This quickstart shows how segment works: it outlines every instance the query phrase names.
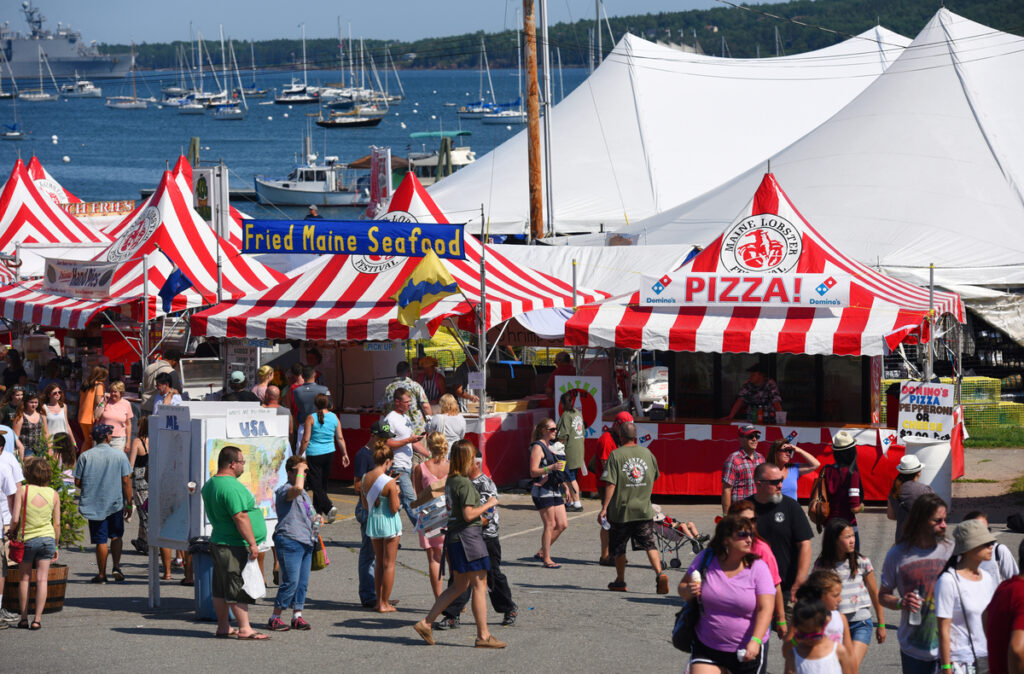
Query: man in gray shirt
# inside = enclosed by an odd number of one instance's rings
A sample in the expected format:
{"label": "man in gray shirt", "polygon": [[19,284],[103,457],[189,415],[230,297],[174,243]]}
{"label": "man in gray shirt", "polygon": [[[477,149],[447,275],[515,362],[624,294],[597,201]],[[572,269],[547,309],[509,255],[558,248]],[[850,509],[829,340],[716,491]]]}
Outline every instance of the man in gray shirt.
{"label": "man in gray shirt", "polygon": [[317,395],[322,394],[332,397],[329,389],[325,386],[315,383],[315,369],[308,365],[303,367],[302,374],[305,383],[295,388],[292,393],[292,401],[296,410],[295,421],[297,428],[297,439],[295,447],[296,451],[301,445],[305,421],[308,416],[316,411],[314,402]]}

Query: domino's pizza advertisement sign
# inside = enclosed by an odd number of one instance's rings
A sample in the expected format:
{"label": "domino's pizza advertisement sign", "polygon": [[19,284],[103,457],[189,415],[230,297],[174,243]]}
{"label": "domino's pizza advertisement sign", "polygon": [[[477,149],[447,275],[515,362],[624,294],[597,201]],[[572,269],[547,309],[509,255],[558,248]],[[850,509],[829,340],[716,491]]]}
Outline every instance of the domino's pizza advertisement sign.
{"label": "domino's pizza advertisement sign", "polygon": [[900,439],[910,436],[947,441],[951,440],[954,421],[954,410],[956,406],[954,395],[954,388],[953,384],[930,383],[908,380],[900,384],[900,401],[897,428]]}
{"label": "domino's pizza advertisement sign", "polygon": [[640,304],[645,306],[662,305],[703,305],[798,307],[844,307],[850,304],[850,276],[841,274],[782,273],[778,274],[681,272],[657,277],[645,275],[641,277],[640,292]]}

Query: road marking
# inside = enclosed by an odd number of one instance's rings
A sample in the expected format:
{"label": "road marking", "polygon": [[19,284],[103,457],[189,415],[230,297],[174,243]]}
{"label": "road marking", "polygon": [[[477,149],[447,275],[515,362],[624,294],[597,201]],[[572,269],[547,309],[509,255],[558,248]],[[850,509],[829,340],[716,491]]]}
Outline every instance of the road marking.
{"label": "road marking", "polygon": [[[509,534],[502,534],[500,539],[505,540],[510,538],[535,532],[542,531],[544,527],[543,525],[525,530],[519,531]],[[567,521],[572,521],[588,515],[592,516],[595,513],[582,512],[572,516],[567,517]]]}

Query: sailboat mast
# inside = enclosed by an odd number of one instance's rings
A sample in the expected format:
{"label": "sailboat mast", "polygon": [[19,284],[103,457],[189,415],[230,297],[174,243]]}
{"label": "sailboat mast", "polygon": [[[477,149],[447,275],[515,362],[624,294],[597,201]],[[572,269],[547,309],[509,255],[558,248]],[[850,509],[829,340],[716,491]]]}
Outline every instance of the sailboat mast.
{"label": "sailboat mast", "polygon": [[254,41],[250,40],[251,58],[252,80],[252,88],[256,90],[256,73],[254,53]]}
{"label": "sailboat mast", "polygon": [[302,56],[303,78],[304,87],[308,85],[306,65],[306,53],[305,30],[305,23],[301,24],[302,34]]}
{"label": "sailboat mast", "polygon": [[219,27],[221,51],[222,53],[222,73],[224,77],[224,92],[226,95],[229,81],[227,62],[225,51],[225,47],[223,31],[223,27],[221,23]]}
{"label": "sailboat mast", "polygon": [[337,18],[338,39],[339,59],[339,65],[341,77],[341,88],[345,89],[345,68],[344,49],[344,45],[340,15]]}
{"label": "sailboat mast", "polygon": [[132,97],[133,101],[137,100],[136,80],[135,75],[135,66],[134,47],[134,43],[132,40],[131,47],[131,67],[133,92]]}
{"label": "sailboat mast", "polygon": [[201,31],[197,30],[197,49],[198,55],[199,87],[199,93],[204,93],[203,65],[202,62],[202,44]]}

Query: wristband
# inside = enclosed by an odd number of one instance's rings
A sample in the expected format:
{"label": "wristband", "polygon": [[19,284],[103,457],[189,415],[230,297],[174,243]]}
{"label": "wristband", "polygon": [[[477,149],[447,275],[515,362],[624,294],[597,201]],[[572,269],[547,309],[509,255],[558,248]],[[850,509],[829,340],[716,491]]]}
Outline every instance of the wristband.
{"label": "wristband", "polygon": [[763,640],[756,636],[751,636],[751,640],[756,642],[760,645],[763,645]]}
{"label": "wristband", "polygon": [[953,667],[951,663],[949,664],[945,664],[941,665],[941,669],[944,670],[951,670]]}
{"label": "wristband", "polygon": [[779,626],[786,626],[789,624],[784,620],[780,620],[782,621],[776,621],[776,625]]}

